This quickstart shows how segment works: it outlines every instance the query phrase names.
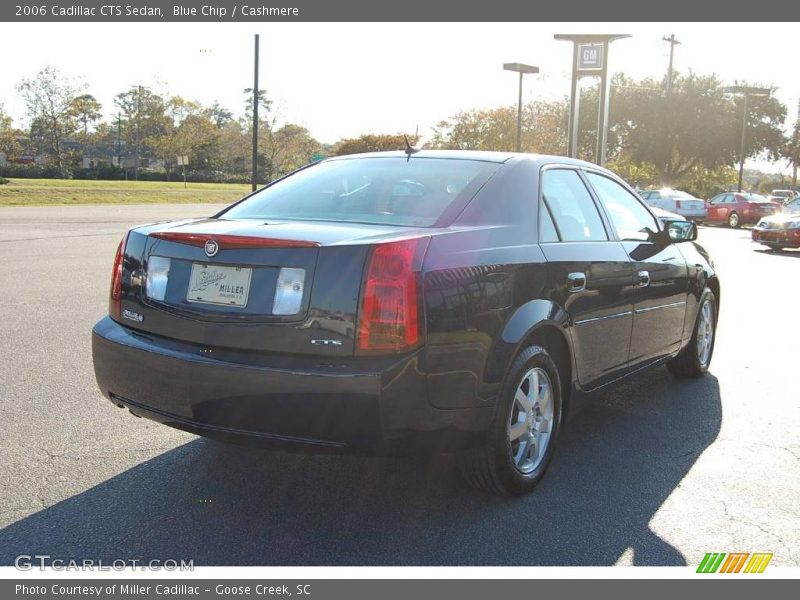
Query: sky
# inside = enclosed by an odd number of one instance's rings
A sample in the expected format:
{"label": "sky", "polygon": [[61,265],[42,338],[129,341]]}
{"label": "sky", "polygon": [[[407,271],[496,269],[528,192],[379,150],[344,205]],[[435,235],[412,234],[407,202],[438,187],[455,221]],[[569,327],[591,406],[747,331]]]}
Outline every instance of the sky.
{"label": "sky", "polygon": [[0,23],[0,101],[19,127],[25,125],[25,107],[16,89],[17,82],[50,64],[81,83],[102,103],[106,119],[115,115],[114,95],[138,84],[207,104],[217,101],[239,115],[244,109],[244,89],[253,85],[253,34],[260,34],[261,58],[260,85],[273,101],[279,123],[290,122],[306,126],[317,140],[328,143],[366,133],[418,132],[425,138],[437,122],[462,110],[516,104],[518,76],[502,70],[503,62],[522,62],[538,66],[541,74],[525,76],[523,100],[556,99],[569,94],[572,44],[552,39],[556,33],[627,33],[633,36],[611,44],[609,72],[623,71],[633,77],[663,77],[668,65],[669,45],[661,37],[674,33],[681,43],[675,50],[674,68],[680,72],[716,73],[726,84],[738,81],[777,87],[777,96],[788,106],[787,126],[795,123],[800,95],[800,79],[796,74],[796,25],[783,23],[703,23],[260,23]]}

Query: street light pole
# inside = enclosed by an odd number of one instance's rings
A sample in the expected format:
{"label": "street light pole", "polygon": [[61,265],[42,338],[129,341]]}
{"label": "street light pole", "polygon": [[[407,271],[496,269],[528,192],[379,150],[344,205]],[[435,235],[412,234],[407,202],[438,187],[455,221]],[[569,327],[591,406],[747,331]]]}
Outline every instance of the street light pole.
{"label": "street light pole", "polygon": [[741,192],[743,183],[743,169],[745,157],[746,146],[747,123],[749,108],[749,93],[745,92],[743,95],[743,113],[741,137],[740,150],[740,160],[738,180],[738,191]]}
{"label": "street light pole", "polygon": [[743,185],[743,169],[745,160],[747,128],[747,124],[749,113],[749,101],[750,97],[769,97],[771,90],[767,88],[761,88],[749,86],[742,86],[736,85],[723,88],[723,93],[736,94],[741,94],[743,97],[743,108],[742,127],[740,145],[740,160],[738,182],[738,191],[741,192]]}
{"label": "street light pole", "polygon": [[258,80],[259,70],[259,34],[255,34],[254,47],[254,75],[253,98],[253,108],[252,163],[252,170],[251,183],[252,191],[256,191],[257,187],[258,173],[258,167],[257,163],[258,157],[258,115],[259,93],[259,84]]}
{"label": "street light pole", "polygon": [[535,74],[539,72],[539,67],[519,63],[504,63],[503,68],[509,71],[517,72],[519,76],[518,104],[516,136],[516,151],[521,153],[521,132],[522,110],[522,102],[523,74]]}

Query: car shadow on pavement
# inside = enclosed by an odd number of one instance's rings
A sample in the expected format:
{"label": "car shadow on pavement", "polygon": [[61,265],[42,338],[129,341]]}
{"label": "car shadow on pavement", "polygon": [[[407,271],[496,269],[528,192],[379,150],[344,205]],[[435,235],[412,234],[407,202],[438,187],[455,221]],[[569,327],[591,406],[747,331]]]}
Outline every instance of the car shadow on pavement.
{"label": "car shadow on pavement", "polygon": [[183,559],[198,565],[611,565],[632,548],[634,565],[685,565],[684,556],[650,530],[649,521],[720,431],[721,403],[718,382],[712,375],[696,380],[674,381],[664,369],[656,369],[596,398],[594,402],[567,424],[548,475],[533,494],[518,498],[501,498],[474,491],[462,484],[450,459],[434,460],[295,455],[239,447],[198,439],[166,452],[77,495],[15,522],[0,532],[0,564],[12,564],[18,554],[47,554],[64,560]]}
{"label": "car shadow on pavement", "polygon": [[793,257],[797,258],[800,257],[800,251],[796,250],[783,249],[779,250],[762,249],[758,249],[754,251],[760,254],[787,257]]}

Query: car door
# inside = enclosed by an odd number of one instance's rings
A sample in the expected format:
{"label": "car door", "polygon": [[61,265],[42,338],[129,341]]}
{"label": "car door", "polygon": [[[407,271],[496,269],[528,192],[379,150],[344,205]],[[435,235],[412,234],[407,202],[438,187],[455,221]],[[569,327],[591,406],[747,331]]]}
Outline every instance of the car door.
{"label": "car door", "polygon": [[586,177],[597,196],[616,234],[632,262],[635,289],[633,303],[633,326],[630,348],[629,363],[635,365],[673,353],[679,348],[682,340],[688,288],[688,272],[685,259],[676,245],[657,241],[654,235],[660,229],[657,220],[635,195],[619,182],[603,174],[589,171]]}
{"label": "car door", "polygon": [[726,221],[727,219],[728,206],[731,201],[732,203],[733,195],[729,193],[724,193],[716,196],[711,199],[709,204],[710,204],[708,212],[708,219],[712,221]]}
{"label": "car door", "polygon": [[608,234],[609,228],[578,171],[570,168],[553,167],[542,170],[540,182],[540,246],[548,262],[548,280],[552,298],[567,311],[571,318],[570,334],[572,338],[578,380],[584,389],[592,389],[621,370],[627,364],[632,326],[632,267],[624,248]]}

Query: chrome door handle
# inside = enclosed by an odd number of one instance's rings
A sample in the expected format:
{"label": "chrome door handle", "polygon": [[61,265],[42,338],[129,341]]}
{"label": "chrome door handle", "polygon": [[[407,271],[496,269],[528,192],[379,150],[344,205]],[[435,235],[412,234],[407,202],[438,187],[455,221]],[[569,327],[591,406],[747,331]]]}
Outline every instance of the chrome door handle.
{"label": "chrome door handle", "polygon": [[650,282],[650,276],[648,271],[639,271],[637,274],[637,282],[639,287],[645,287],[649,286]]}
{"label": "chrome door handle", "polygon": [[579,292],[584,290],[586,286],[586,277],[585,273],[579,272],[574,272],[567,275],[568,287],[568,292]]}

